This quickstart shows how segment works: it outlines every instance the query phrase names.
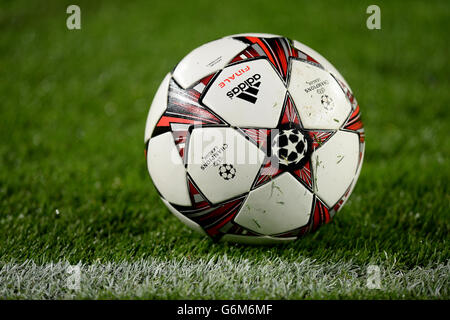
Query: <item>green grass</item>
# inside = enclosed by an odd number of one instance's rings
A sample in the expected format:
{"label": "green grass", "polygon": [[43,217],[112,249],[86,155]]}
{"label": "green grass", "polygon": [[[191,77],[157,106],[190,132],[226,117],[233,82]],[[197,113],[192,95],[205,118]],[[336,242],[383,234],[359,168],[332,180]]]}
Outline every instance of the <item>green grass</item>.
{"label": "green grass", "polygon": [[[365,27],[367,1],[325,3],[292,1],[272,2],[243,1],[211,2],[143,2],[127,4],[81,1],[82,30],[69,32],[65,26],[67,1],[28,2],[24,1],[3,1],[0,5],[0,242],[0,298],[63,298],[67,293],[58,290],[34,291],[33,284],[57,277],[48,272],[41,278],[26,277],[20,268],[44,268],[50,263],[82,263],[86,268],[110,263],[140,265],[147,263],[151,274],[166,264],[172,268],[157,280],[160,290],[154,290],[152,281],[139,274],[135,292],[132,281],[116,286],[92,285],[72,297],[217,298],[441,298],[450,299],[449,242],[450,221],[449,168],[450,143],[447,137],[450,128],[449,53],[450,5],[445,1],[380,2],[382,29],[370,31]],[[265,32],[279,34],[304,42],[324,55],[339,69],[351,86],[361,107],[366,131],[366,155],[360,179],[348,203],[330,224],[294,243],[269,247],[247,246],[213,242],[182,225],[163,205],[149,179],[144,158],[143,134],[148,108],[161,79],[189,51],[205,42],[227,35],[242,32]],[[383,269],[382,290],[370,290],[363,285],[368,264],[377,264]],[[233,268],[247,267],[250,281],[243,282],[238,272],[232,271],[229,279],[221,261],[225,258],[232,260]],[[21,285],[12,280],[15,273],[24,275]],[[210,279],[215,272],[219,273],[220,284]],[[191,276],[186,261],[194,265]]]}

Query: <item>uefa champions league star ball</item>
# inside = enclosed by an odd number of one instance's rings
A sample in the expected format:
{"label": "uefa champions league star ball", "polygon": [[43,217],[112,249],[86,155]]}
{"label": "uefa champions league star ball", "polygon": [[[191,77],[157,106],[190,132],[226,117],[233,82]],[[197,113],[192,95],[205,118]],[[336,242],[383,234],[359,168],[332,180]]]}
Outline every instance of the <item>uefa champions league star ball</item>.
{"label": "uefa champions league star ball", "polygon": [[155,95],[148,116],[145,131],[146,159],[149,173],[162,201],[172,213],[188,226],[216,240],[256,243],[282,242],[295,240],[329,222],[342,207],[354,188],[362,166],[365,136],[359,106],[349,86],[340,73],[320,54],[300,42],[280,36],[268,34],[239,34],[212,41],[192,51],[165,77]]}

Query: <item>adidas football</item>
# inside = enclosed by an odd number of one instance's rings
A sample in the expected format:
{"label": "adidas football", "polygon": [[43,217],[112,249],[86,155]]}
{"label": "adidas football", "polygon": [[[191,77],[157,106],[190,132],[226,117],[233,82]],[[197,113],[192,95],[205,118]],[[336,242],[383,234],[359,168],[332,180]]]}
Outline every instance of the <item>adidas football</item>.
{"label": "adidas football", "polygon": [[225,37],[208,43],[195,49],[182,59],[171,72],[166,75],[155,95],[148,115],[145,131],[146,161],[152,181],[167,208],[186,225],[216,240],[256,243],[284,242],[294,240],[330,221],[342,207],[354,188],[360,172],[364,153],[364,132],[359,106],[348,84],[335,67],[316,51],[297,41],[271,34],[240,34]]}

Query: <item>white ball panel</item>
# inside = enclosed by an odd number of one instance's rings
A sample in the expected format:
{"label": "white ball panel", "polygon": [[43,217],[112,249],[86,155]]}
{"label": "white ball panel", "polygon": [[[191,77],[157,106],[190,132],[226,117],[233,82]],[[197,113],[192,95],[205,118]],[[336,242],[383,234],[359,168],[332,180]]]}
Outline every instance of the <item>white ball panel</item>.
{"label": "white ball panel", "polygon": [[174,143],[172,134],[169,131],[153,138],[149,140],[147,159],[147,166],[153,182],[158,190],[166,200],[177,205],[190,206],[191,203],[188,191],[186,172],[182,160]]}
{"label": "white ball panel", "polygon": [[[246,61],[226,67],[219,75],[211,85],[203,99],[203,103],[218,114],[226,121],[232,125],[243,127],[252,127],[273,128],[277,125],[282,108],[286,92],[286,89],[282,81],[274,69],[268,61],[264,59],[258,59],[251,61]],[[246,96],[241,98],[243,94]],[[244,89],[239,89],[239,86]]]}
{"label": "white ball panel", "polygon": [[247,44],[240,41],[229,38],[223,38],[205,44],[195,49],[182,59],[173,72],[173,77],[183,88],[187,88],[191,86],[196,82],[209,75],[221,69],[239,53],[247,47]]}
{"label": "white ball panel", "polygon": [[288,89],[293,98],[295,104],[299,113],[303,126],[308,129],[338,129],[346,120],[351,110],[351,106],[338,83],[329,73],[317,67],[301,61],[296,60],[292,60],[292,65],[291,76]]}
{"label": "white ball panel", "polygon": [[338,131],[322,146],[312,154],[312,165],[314,180],[314,191],[325,203],[329,207],[334,206],[337,202],[343,196],[355,177],[356,173],[359,154],[359,136],[355,133],[342,131]]}
{"label": "white ball panel", "polygon": [[362,149],[361,150],[361,145],[360,143],[360,147],[359,151],[363,154],[360,155],[361,159],[359,163],[358,164],[357,172],[355,178],[355,184],[357,179],[358,180],[360,174],[364,159],[365,149],[365,144],[362,145]]}
{"label": "white ball panel", "polygon": [[341,207],[343,207],[349,198],[355,187],[359,177],[361,171],[364,155],[364,149],[363,147],[361,161],[357,166],[358,166],[356,174],[352,182],[352,184],[349,192],[344,198],[344,200],[340,206]]}
{"label": "white ball panel", "polygon": [[240,243],[247,244],[254,244],[258,245],[273,244],[288,242],[290,242],[295,240],[298,238],[294,237],[280,238],[268,236],[249,236],[241,235],[225,234],[221,239],[221,241],[227,242],[227,241]]}
{"label": "white ball panel", "polygon": [[[188,165],[187,170],[193,180],[207,199],[213,203],[218,203],[242,194],[248,192],[262,164],[264,157],[264,153],[235,130],[231,128],[217,127],[195,128],[192,132],[189,139],[189,145],[187,150],[188,156]],[[220,170],[222,165],[231,164],[233,167],[230,174],[223,174]]]}
{"label": "white ball panel", "polygon": [[234,221],[246,228],[261,234],[268,235],[281,233],[301,227],[308,223],[312,208],[313,194],[309,191],[289,173],[284,173],[262,186],[250,192],[240,211]]}
{"label": "white ball panel", "polygon": [[147,142],[150,138],[157,123],[165,111],[167,107],[167,102],[168,90],[170,78],[170,73],[166,75],[166,76],[160,85],[155,95],[151,105],[150,110],[147,117],[145,131],[145,135],[144,142]]}
{"label": "white ball panel", "polygon": [[163,202],[169,210],[170,211],[182,222],[192,229],[204,235],[207,235],[205,231],[196,223],[190,219],[186,217],[175,209],[169,202],[164,199],[162,199]]}
{"label": "white ball panel", "polygon": [[293,46],[297,49],[309,55],[322,65],[323,67],[344,83],[347,87],[351,91],[350,87],[344,78],[334,66],[325,58],[319,53],[313,49],[300,42],[296,40],[293,40]]}
{"label": "white ball panel", "polygon": [[225,38],[238,37],[255,37],[270,38],[274,38],[281,37],[283,36],[271,34],[265,33],[242,33],[240,34],[236,34],[228,36]]}

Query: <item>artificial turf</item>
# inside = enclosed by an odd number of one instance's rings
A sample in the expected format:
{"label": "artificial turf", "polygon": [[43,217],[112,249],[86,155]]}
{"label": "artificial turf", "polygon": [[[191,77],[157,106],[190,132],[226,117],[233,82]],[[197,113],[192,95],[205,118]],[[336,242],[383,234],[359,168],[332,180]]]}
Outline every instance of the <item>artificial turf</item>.
{"label": "artificial turf", "polygon": [[[450,129],[449,50],[450,4],[445,1],[378,2],[381,9],[381,30],[368,30],[366,25],[368,1],[325,2],[273,1],[182,2],[148,1],[125,3],[79,1],[82,29],[69,31],[66,27],[66,8],[72,2],[62,1],[30,2],[24,1],[3,1],[0,5],[0,242],[0,297],[62,297],[57,295],[28,295],[7,281],[11,263],[19,265],[28,260],[37,265],[67,261],[74,264],[140,263],[153,260],[183,265],[183,259],[199,264],[230,259],[238,265],[247,260],[250,269],[273,263],[282,268],[312,260],[317,269],[317,281],[325,279],[322,272],[336,273],[336,265],[351,264],[355,279],[365,278],[365,265],[376,264],[386,271],[386,277],[398,274],[415,274],[415,270],[440,270],[434,278],[411,277],[404,284],[390,285],[384,291],[365,288],[328,290],[329,286],[288,286],[289,290],[251,290],[252,286],[265,288],[265,280],[257,276],[247,283],[231,277],[205,291],[208,284],[199,271],[193,278],[182,271],[176,275],[181,281],[159,281],[159,290],[141,286],[141,297],[152,298],[450,298],[449,231],[450,227],[449,164],[450,143],[446,136]],[[190,230],[169,213],[160,200],[149,178],[144,157],[144,128],[149,105],[161,80],[185,54],[201,44],[226,35],[244,32],[262,32],[280,34],[307,44],[329,59],[347,79],[360,104],[366,132],[366,153],[360,178],[349,201],[330,224],[294,243],[275,246],[248,246],[214,242]],[[80,297],[132,297],[132,286],[128,292],[98,289],[98,294],[83,293]],[[268,288],[285,285],[286,277],[281,277]],[[346,280],[346,271],[336,278]]]}

